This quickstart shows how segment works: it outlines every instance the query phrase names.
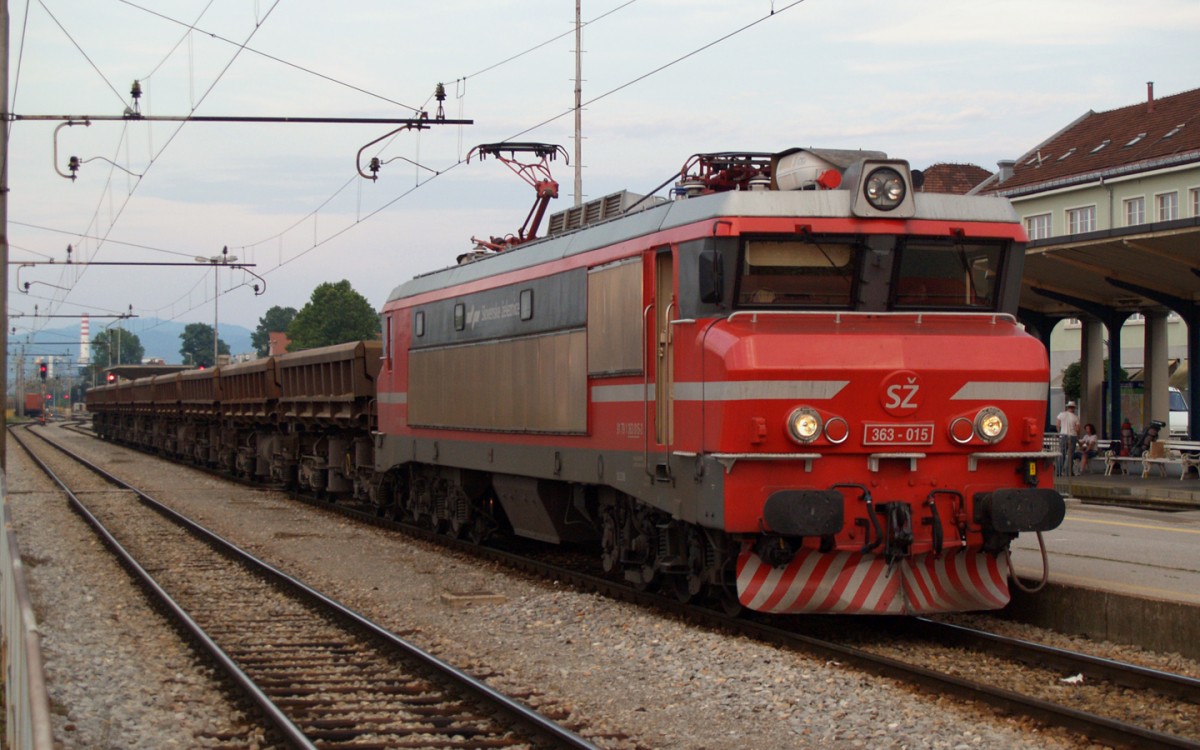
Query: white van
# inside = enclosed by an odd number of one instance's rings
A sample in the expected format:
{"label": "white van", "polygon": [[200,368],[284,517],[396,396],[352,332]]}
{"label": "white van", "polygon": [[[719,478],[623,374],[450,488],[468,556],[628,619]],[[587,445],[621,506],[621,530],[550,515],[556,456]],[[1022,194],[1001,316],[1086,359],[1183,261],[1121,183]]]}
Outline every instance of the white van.
{"label": "white van", "polygon": [[1183,395],[1179,389],[1170,386],[1169,391],[1169,436],[1183,439],[1188,437],[1189,417],[1188,405]]}

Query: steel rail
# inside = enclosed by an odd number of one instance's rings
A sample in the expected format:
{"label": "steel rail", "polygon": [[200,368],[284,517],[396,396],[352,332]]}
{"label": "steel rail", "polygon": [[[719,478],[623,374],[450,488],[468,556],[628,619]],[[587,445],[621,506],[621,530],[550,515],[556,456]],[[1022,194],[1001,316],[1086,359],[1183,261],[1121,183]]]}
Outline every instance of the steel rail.
{"label": "steel rail", "polygon": [[1126,687],[1150,690],[1171,698],[1200,704],[1200,679],[1063,649],[954,624],[923,618],[915,618],[903,624],[912,633],[943,645],[954,644],[979,650],[1000,651],[1016,659],[1038,666],[1082,674],[1089,679],[1106,681]]}
{"label": "steel rail", "polygon": [[[618,581],[531,559],[520,554],[491,547],[483,547],[428,530],[402,524],[358,510],[299,495],[300,500],[314,507],[389,528],[523,571],[643,606],[649,606],[708,626],[731,630],[764,641],[849,664],[868,673],[912,684],[937,695],[951,695],[960,700],[972,700],[1035,719],[1044,724],[1072,730],[1098,741],[1134,748],[1169,748],[1177,750],[1200,750],[1200,741],[1159,732],[975,681],[962,678],[824,639],[793,632],[777,626],[728,615],[702,606],[681,603],[656,593],[635,590]],[[1179,690],[1188,690],[1194,679],[1174,674]],[[1129,676],[1154,672],[1134,665],[1123,665],[1130,668]],[[1095,660],[1093,669],[1099,669],[1102,659],[1078,653],[1080,661]],[[1176,689],[1159,682],[1156,688],[1173,695]],[[1045,646],[1047,654],[1055,650]],[[1064,655],[1072,653],[1059,650]]]}
{"label": "steel rail", "polygon": [[[111,483],[136,495],[140,501],[217,549],[292,590],[321,607],[327,609],[364,632],[385,642],[419,664],[469,691],[477,698],[499,709],[542,739],[558,747],[579,750],[600,750],[597,746],[508,696],[495,690],[479,680],[444,662],[363,616],[245,551],[98,466],[38,432],[33,432],[37,437]],[[223,667],[236,671],[238,682],[258,701],[260,696],[270,707],[263,706],[274,722],[276,716],[293,728],[298,739],[296,747],[314,747],[297,727],[254,685],[252,681],[169,597],[104,529],[102,536],[119,550],[123,560],[127,558],[156,594],[189,623],[188,627],[211,651]],[[103,528],[43,462],[34,457],[35,461],[60,484],[72,499],[72,504],[99,531]],[[293,733],[288,732],[289,742]]]}
{"label": "steel rail", "polygon": [[[863,671],[914,685],[938,695],[950,694],[961,700],[972,700],[1032,718],[1042,723],[1075,731],[1096,740],[1134,748],[1169,748],[1181,750],[1200,750],[1200,741],[1159,732],[933,670],[830,641],[785,630],[777,626],[750,621],[692,604],[683,604],[655,593],[635,590],[620,582],[559,566],[539,562],[519,554],[476,544],[388,519],[374,513],[293,493],[293,497],[313,507],[393,530],[533,574],[643,606],[650,606],[709,626],[729,629],[762,640],[850,664]],[[233,481],[241,481],[202,467],[193,467]],[[1177,676],[1186,684],[1191,678]]]}
{"label": "steel rail", "polygon": [[[157,582],[131,555],[42,458],[36,455],[19,432],[12,429],[12,436],[36,465],[63,490],[72,509],[88,523],[120,561],[139,581],[152,596],[166,608],[227,675],[240,687],[292,747],[316,750],[316,746],[309,742],[302,732],[262,691],[253,681],[208,635],[195,621]],[[36,435],[51,445],[55,445],[43,436]]]}

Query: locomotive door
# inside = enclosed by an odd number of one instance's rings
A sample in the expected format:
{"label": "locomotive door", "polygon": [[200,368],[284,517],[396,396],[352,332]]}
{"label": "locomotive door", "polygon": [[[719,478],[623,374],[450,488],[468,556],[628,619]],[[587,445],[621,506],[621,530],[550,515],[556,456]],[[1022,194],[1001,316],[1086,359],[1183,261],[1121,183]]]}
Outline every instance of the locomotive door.
{"label": "locomotive door", "polygon": [[658,252],[655,258],[655,354],[655,433],[656,443],[668,451],[673,441],[674,415],[672,400],[674,367],[673,362],[673,334],[670,322],[677,311],[673,294],[674,282],[674,261],[670,247]]}

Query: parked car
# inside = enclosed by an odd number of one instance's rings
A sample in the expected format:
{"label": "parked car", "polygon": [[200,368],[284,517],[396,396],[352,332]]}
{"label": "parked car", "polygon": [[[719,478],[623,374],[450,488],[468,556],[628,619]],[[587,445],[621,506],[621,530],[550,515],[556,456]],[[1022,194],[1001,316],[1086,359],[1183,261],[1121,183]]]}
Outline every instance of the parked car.
{"label": "parked car", "polygon": [[1169,389],[1169,436],[1179,438],[1186,438],[1189,434],[1189,414],[1187,402],[1179,389],[1173,387]]}

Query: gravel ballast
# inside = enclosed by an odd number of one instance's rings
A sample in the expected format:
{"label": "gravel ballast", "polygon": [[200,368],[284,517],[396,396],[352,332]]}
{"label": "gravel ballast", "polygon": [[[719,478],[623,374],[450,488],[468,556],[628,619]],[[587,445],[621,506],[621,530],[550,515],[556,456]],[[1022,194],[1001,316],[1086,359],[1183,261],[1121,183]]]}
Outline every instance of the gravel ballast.
{"label": "gravel ballast", "polygon": [[[712,750],[724,748],[1093,748],[1080,738],[958,702],[954,697],[932,696],[828,662],[685,623],[592,594],[569,591],[287,500],[279,493],[243,488],[190,469],[56,429],[57,436],[182,512],[442,658],[559,717],[601,747]],[[17,449],[9,457],[9,498],[41,625],[58,741],[65,747],[191,747],[212,744],[223,727],[245,726],[246,719],[169,625],[146,605],[143,596],[82,522]],[[488,594],[465,603],[448,594]]]}

